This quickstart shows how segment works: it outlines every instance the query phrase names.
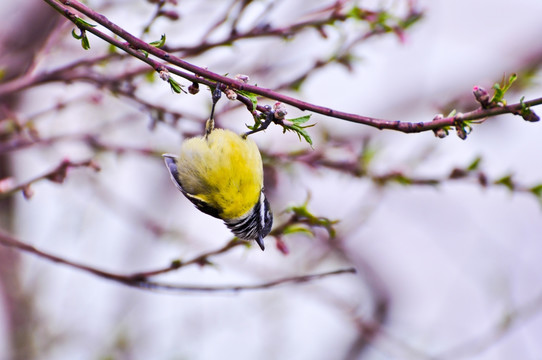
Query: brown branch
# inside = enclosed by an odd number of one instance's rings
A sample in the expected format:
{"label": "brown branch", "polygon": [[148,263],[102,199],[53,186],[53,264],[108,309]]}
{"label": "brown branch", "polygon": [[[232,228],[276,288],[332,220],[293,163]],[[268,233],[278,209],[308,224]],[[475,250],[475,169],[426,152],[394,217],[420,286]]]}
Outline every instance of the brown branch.
{"label": "brown branch", "polygon": [[[222,17],[209,27],[207,31],[203,34],[203,39],[207,38],[218,28],[222,25],[226,23],[234,7],[239,0],[233,0],[226,10]],[[202,44],[194,47],[184,48],[166,48],[166,50],[170,52],[174,52],[183,51],[187,56],[187,51],[191,56],[194,54],[201,54],[209,49],[208,43],[204,40]]]}
{"label": "brown branch", "polygon": [[[214,87],[219,83],[236,90],[246,91],[293,106],[301,110],[305,110],[331,117],[382,129],[394,130],[406,133],[415,133],[453,127],[466,121],[478,120],[493,116],[510,113],[517,114],[526,106],[530,107],[542,104],[542,98],[534,99],[515,104],[485,109],[481,108],[470,112],[424,122],[410,122],[386,120],[349,113],[313,104],[264,88],[244,83],[215,73],[206,69],[196,66],[173,55],[163,50],[150,45],[129,33],[109,20],[103,15],[96,12],[80,2],[73,0],[57,0],[66,6],[63,6],[54,0],[44,0],[77,25],[81,29],[92,33],[153,67],[155,71],[161,72],[166,70],[194,82],[202,83],[209,86]],[[75,9],[127,41],[127,43],[123,43],[111,37],[92,27],[77,23],[78,17],[68,7]],[[191,74],[163,64],[148,57],[145,52],[192,73]],[[262,106],[258,106],[258,110],[264,112],[269,111]]]}
{"label": "brown branch", "polygon": [[73,162],[69,160],[63,160],[55,169],[21,184],[12,187],[4,191],[0,191],[0,199],[10,196],[19,191],[22,191],[25,198],[30,198],[32,195],[31,185],[42,180],[47,180],[58,183],[62,183],[65,179],[70,168],[85,167],[89,167],[99,172],[100,169],[97,163],[92,160],[88,160],[77,162]]}
{"label": "brown branch", "polygon": [[[46,71],[36,74],[28,73],[23,76],[14,79],[0,84],[0,98],[16,92],[24,90],[30,87],[51,82],[55,82],[59,81],[64,82],[70,82],[77,79],[82,80],[86,76],[88,76],[89,68],[102,62],[116,58],[122,58],[124,55],[116,54],[108,54],[96,58],[79,60],[51,71]],[[122,74],[122,78],[132,77],[143,72],[141,68],[137,70]],[[148,67],[143,70],[148,72]],[[80,68],[88,68],[82,70]]]}
{"label": "brown branch", "polygon": [[[227,10],[221,19],[212,25],[208,31],[204,34],[203,39],[199,44],[187,47],[164,47],[164,50],[171,52],[181,52],[183,57],[190,56],[196,56],[215,47],[225,46],[230,45],[240,40],[271,37],[278,37],[288,39],[298,34],[303,30],[310,28],[315,29],[325,36],[322,29],[325,25],[330,25],[340,21],[343,22],[348,18],[344,13],[341,13],[345,1],[337,1],[334,5],[314,13],[330,13],[326,16],[321,18],[302,21],[281,27],[273,27],[268,23],[262,23],[244,32],[239,32],[236,26],[244,10],[249,2],[245,0],[239,6],[240,8],[233,18],[229,34],[226,38],[212,42],[206,40],[212,32],[221,25],[227,22],[234,5],[239,1],[235,0]],[[270,3],[267,8],[261,12],[266,13],[274,4]]]}
{"label": "brown branch", "polygon": [[[146,279],[141,277],[144,272],[133,275],[123,275],[101,270],[91,266],[81,264],[49,253],[38,249],[31,245],[18,240],[0,229],[0,244],[8,247],[15,248],[53,262],[61,264],[96,275],[96,276],[124,284],[125,285],[145,290],[157,291],[158,290],[184,292],[236,292],[248,290],[262,290],[271,288],[286,284],[304,283],[325,278],[325,277],[349,273],[352,274],[356,273],[355,268],[349,268],[315,274],[288,277],[253,285],[234,285],[204,286],[173,284],[147,281]],[[194,259],[201,259],[216,254],[221,253],[221,249],[197,257]],[[185,264],[189,264],[197,263],[197,261],[190,261]]]}
{"label": "brown branch", "polygon": [[246,291],[263,290],[276,287],[287,284],[296,284],[307,283],[315,280],[319,280],[331,276],[346,274],[356,274],[355,268],[347,268],[314,274],[289,277],[253,285],[236,285],[214,286],[201,286],[179,285],[172,285],[163,283],[151,282],[142,283],[140,287],[149,289],[150,290],[169,290],[185,292],[235,292]]}
{"label": "brown branch", "polygon": [[209,257],[223,254],[235,247],[242,245],[248,245],[245,241],[238,240],[236,237],[219,249],[201,254],[187,261],[177,260],[172,261],[170,265],[166,267],[137,273],[130,275],[131,278],[138,279],[147,279],[147,278],[165,273],[184,267],[191,265],[197,265],[204,266],[210,264]]}
{"label": "brown branch", "polygon": [[[376,173],[369,169],[369,164],[363,162],[364,154],[353,154],[351,159],[337,160],[327,159],[324,151],[310,149],[287,154],[279,153],[271,154],[267,152],[266,156],[276,160],[286,162],[295,161],[305,165],[312,169],[325,168],[356,177],[364,177],[378,186],[382,187],[393,184],[408,186],[429,186],[434,187],[448,183],[459,181],[468,181],[483,188],[505,188],[511,192],[534,196],[537,200],[542,201],[542,181],[530,185],[521,183],[515,180],[511,173],[498,177],[490,177],[478,164],[483,161],[479,157],[472,163],[464,167],[454,167],[448,174],[422,177],[408,174],[402,171],[394,170],[382,173]],[[366,149],[362,151],[371,151],[371,149]]]}

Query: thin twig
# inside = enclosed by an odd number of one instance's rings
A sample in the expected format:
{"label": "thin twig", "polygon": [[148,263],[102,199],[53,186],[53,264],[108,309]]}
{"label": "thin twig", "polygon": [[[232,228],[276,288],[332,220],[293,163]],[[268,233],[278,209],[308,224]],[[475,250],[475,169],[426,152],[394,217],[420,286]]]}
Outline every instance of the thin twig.
{"label": "thin twig", "polygon": [[281,279],[271,281],[253,285],[235,285],[213,286],[201,286],[177,285],[154,282],[147,282],[143,283],[138,287],[154,290],[169,290],[185,292],[233,292],[263,290],[276,287],[287,284],[296,284],[307,283],[316,280],[322,279],[331,276],[345,274],[356,274],[356,270],[353,268],[342,269],[314,274],[281,278]]}
{"label": "thin twig", "polygon": [[100,168],[93,159],[88,160],[77,162],[73,162],[69,160],[64,160],[54,169],[46,173],[18,185],[12,187],[4,191],[0,191],[0,199],[10,196],[19,191],[22,191],[25,197],[28,198],[32,196],[32,190],[30,189],[31,185],[42,180],[47,180],[58,183],[62,183],[66,179],[68,168],[89,167],[99,172]]}
{"label": "thin twig", "polygon": [[533,321],[538,313],[542,312],[542,294],[539,295],[523,305],[504,314],[502,319],[498,320],[489,328],[480,335],[455,346],[432,357],[432,359],[445,360],[450,359],[470,358],[475,355],[479,354],[497,343],[506,335],[526,321]]}
{"label": "thin twig", "polygon": [[131,278],[138,279],[146,279],[158,275],[173,271],[174,270],[191,265],[197,265],[204,266],[210,264],[209,258],[216,255],[223,254],[235,247],[242,245],[246,245],[246,242],[234,238],[234,239],[225,244],[224,246],[216,250],[203,253],[189,260],[185,261],[180,260],[172,261],[169,266],[153,270],[142,272],[137,273],[130,275]]}
{"label": "thin twig", "polygon": [[[133,287],[145,290],[158,291],[174,291],[179,293],[188,292],[199,292],[203,293],[216,292],[237,292],[251,290],[263,290],[287,284],[305,283],[331,276],[343,274],[353,274],[357,272],[354,268],[349,268],[320,273],[282,278],[275,280],[258,284],[250,285],[233,285],[201,286],[177,284],[171,284],[149,281],[142,279],[140,275],[145,273],[139,273],[135,275],[125,275],[104,271],[91,266],[81,264],[49,253],[38,249],[13,237],[0,229],[0,244],[9,247],[16,248],[24,252],[33,254],[41,258],[93,274],[97,276]],[[196,258],[206,257],[221,251],[219,250],[214,252],[210,252],[205,255],[201,255]]]}
{"label": "thin twig", "polygon": [[[424,122],[408,122],[396,120],[394,121],[353,114],[313,104],[264,88],[244,83],[215,73],[206,69],[196,66],[173,55],[159,48],[152,46],[132,35],[100,14],[75,0],[58,0],[63,4],[80,12],[108,29],[118,36],[126,40],[128,44],[123,43],[105,34],[93,27],[84,27],[84,30],[92,33],[152,66],[156,71],[167,70],[191,81],[199,82],[212,87],[216,86],[215,82],[221,83],[228,87],[238,90],[246,91],[293,106],[301,110],[305,110],[331,117],[382,129],[394,130],[406,133],[416,133],[455,126],[466,121],[478,120],[493,116],[510,113],[517,114],[522,108],[542,105],[542,97],[514,104],[486,109],[480,108],[470,112]],[[78,18],[66,7],[53,0],[44,0],[73,22]],[[153,55],[178,67],[195,74],[193,75],[169,66],[160,63],[147,57],[140,50]],[[265,107],[258,105],[258,111],[265,111]]]}

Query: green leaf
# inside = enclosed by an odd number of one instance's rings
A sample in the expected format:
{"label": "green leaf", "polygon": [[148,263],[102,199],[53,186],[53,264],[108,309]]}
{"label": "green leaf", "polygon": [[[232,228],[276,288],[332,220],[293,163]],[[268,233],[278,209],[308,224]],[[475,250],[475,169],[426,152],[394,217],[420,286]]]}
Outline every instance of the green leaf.
{"label": "green leaf", "polygon": [[246,97],[251,101],[253,108],[254,111],[257,107],[258,100],[257,95],[251,92],[246,91],[242,90],[238,90],[237,93]]}
{"label": "green leaf", "polygon": [[469,135],[472,131],[472,127],[470,125],[471,121],[456,121],[455,127],[458,137],[464,140],[466,139],[468,134]]}
{"label": "green leaf", "polygon": [[[252,125],[245,124],[246,127],[252,131],[254,131],[258,129],[262,123],[262,119],[265,118],[265,114],[261,113],[258,115],[254,115],[257,112],[253,111],[254,125],[250,126]],[[257,98],[254,94],[244,91],[239,91],[238,93],[248,97],[251,101],[253,106],[253,109],[256,109],[257,103]]]}
{"label": "green leaf", "polygon": [[416,23],[420,20],[421,20],[423,16],[423,12],[414,12],[406,19],[402,21],[400,21],[399,26],[400,24],[401,28],[405,30],[410,27]]}
{"label": "green leaf", "polygon": [[82,39],[83,33],[85,31],[81,30],[81,35],[77,35],[75,31],[77,30],[74,28],[71,33],[74,38],[78,40]]}
{"label": "green leaf", "polygon": [[531,110],[529,106],[528,105],[524,103],[525,96],[522,96],[520,100],[520,104],[521,108],[519,112],[519,116],[520,114],[524,120],[531,122],[536,122],[540,120],[539,116]]}
{"label": "green leaf", "polygon": [[108,52],[109,54],[113,54],[117,53],[117,49],[115,45],[111,44],[109,44],[108,48]]}
{"label": "green leaf", "polygon": [[390,14],[384,11],[382,11],[378,13],[377,21],[375,21],[372,25],[372,29],[380,28],[386,31],[390,31],[392,30],[391,26],[387,24],[387,21],[391,18]]}
{"label": "green leaf", "polygon": [[[287,209],[287,211],[291,211],[295,214],[299,221],[288,226],[299,226],[299,223],[308,225],[311,227],[321,227],[325,228],[331,238],[335,237],[336,232],[333,226],[339,221],[335,220],[331,220],[327,218],[323,217],[319,217],[313,214],[309,211],[307,207],[309,199],[302,205],[300,206],[293,206]],[[312,233],[312,229],[308,231]]]}
{"label": "green leaf", "polygon": [[506,105],[506,100],[503,98],[506,93],[517,79],[517,75],[516,74],[512,74],[508,79],[508,81],[505,80],[503,75],[503,78],[500,84],[498,83],[494,84],[493,88],[494,90],[494,94],[490,102],[491,104],[496,105],[503,104],[501,105]]}
{"label": "green leaf", "polygon": [[172,268],[178,268],[182,266],[183,262],[179,259],[175,259],[171,261],[170,266]]}
{"label": "green leaf", "polygon": [[542,184],[540,184],[535,186],[534,186],[529,189],[529,191],[539,198],[542,198]]}
{"label": "green leaf", "polygon": [[258,129],[262,123],[259,117],[255,116],[254,117],[254,124],[253,126],[246,124],[245,125],[246,127],[252,131],[254,131]]}
{"label": "green leaf", "polygon": [[81,43],[84,50],[88,50],[90,49],[90,45],[87,35],[86,37],[86,33],[87,32],[83,33],[83,36],[81,40]]}
{"label": "green leaf", "polygon": [[81,27],[95,27],[98,25],[94,25],[87,22],[79,17],[75,17],[75,18],[74,22],[76,26]]}
{"label": "green leaf", "polygon": [[[292,119],[290,119],[288,120],[294,124],[298,125],[306,123],[309,119],[310,120],[311,115],[309,114],[304,116]],[[311,125],[309,126],[315,126],[313,125],[315,124]]]}
{"label": "green leaf", "polygon": [[347,18],[352,18],[357,20],[361,20],[364,17],[365,11],[358,7],[358,6],[354,6],[345,14]]}
{"label": "green leaf", "polygon": [[361,168],[364,172],[368,169],[370,164],[376,156],[378,151],[375,146],[374,148],[370,145],[366,145],[360,155],[358,160]]}
{"label": "green leaf", "polygon": [[74,31],[77,29],[72,29],[72,36],[76,39],[81,40],[81,44],[84,50],[86,50],[90,49],[90,44],[85,30],[80,28],[80,35],[79,35]]}
{"label": "green leaf", "polygon": [[405,174],[397,173],[399,174],[394,174],[394,175],[391,179],[399,184],[404,185],[412,185],[413,181],[412,179],[404,175]]}
{"label": "green leaf", "polygon": [[302,86],[305,82],[307,78],[307,76],[302,76],[290,83],[289,87],[294,91],[299,92]]}
{"label": "green leaf", "polygon": [[498,185],[502,185],[509,189],[511,191],[513,191],[515,187],[514,183],[512,179],[512,175],[510,174],[509,174],[495,181],[494,184]]}
{"label": "green leaf", "polygon": [[284,235],[296,233],[302,233],[306,234],[310,236],[314,236],[313,232],[305,227],[298,225],[293,224],[288,226],[287,226],[282,232]]}
{"label": "green leaf", "polygon": [[516,75],[515,73],[511,75],[508,80],[508,84],[506,85],[505,90],[507,91],[517,79],[517,73]]}
{"label": "green leaf", "polygon": [[479,155],[467,168],[467,171],[474,171],[478,169],[482,159]]}
{"label": "green leaf", "polygon": [[153,83],[155,80],[156,79],[155,74],[156,72],[153,70],[149,70],[145,75],[145,80],[150,83]]}
{"label": "green leaf", "polygon": [[181,85],[170,76],[168,79],[168,81],[173,92],[174,91],[176,93],[181,93],[182,89]]}
{"label": "green leaf", "polygon": [[292,206],[286,209],[286,211],[290,211],[294,212],[297,216],[301,217],[305,217],[310,218],[314,216],[309,212],[307,208],[308,202],[305,202],[303,205],[299,206]]}
{"label": "green leaf", "polygon": [[287,131],[291,131],[295,132],[300,140],[302,136],[308,144],[309,143],[312,147],[313,143],[309,134],[305,130],[305,129],[316,125],[314,124],[307,125],[301,126],[305,123],[310,119],[311,115],[304,116],[292,119],[286,119],[292,124],[282,124],[283,128],[283,133]]}
{"label": "green leaf", "polygon": [[151,42],[150,41],[149,45],[159,48],[163,47],[165,45],[166,39],[166,35],[164,34],[162,34],[160,40]]}

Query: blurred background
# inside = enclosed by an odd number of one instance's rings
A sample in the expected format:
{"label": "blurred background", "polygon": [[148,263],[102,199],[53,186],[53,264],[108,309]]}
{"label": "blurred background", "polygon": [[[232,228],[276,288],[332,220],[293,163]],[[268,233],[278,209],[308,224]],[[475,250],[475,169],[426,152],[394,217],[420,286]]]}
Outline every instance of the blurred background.
{"label": "blurred background", "polygon": [[[310,122],[313,147],[277,126],[254,135],[265,161],[266,189],[278,227],[291,217],[288,207],[304,205],[316,216],[336,221],[334,238],[322,228],[280,237],[279,245],[274,237],[267,237],[265,253],[254,246],[238,247],[210,259],[211,265],[186,267],[152,279],[167,283],[218,286],[259,284],[281,278],[355,267],[359,272],[267,289],[224,294],[153,291],[133,288],[8,247],[0,247],[0,359],[481,359],[541,359],[542,307],[542,217],[541,200],[532,189],[542,184],[541,125],[510,115],[491,118],[474,126],[465,141],[452,131],[442,140],[430,132],[415,134],[382,131],[313,113]],[[18,239],[61,258],[117,274],[129,274],[166,267],[175,259],[185,260],[220,248],[233,237],[221,222],[197,211],[174,187],[159,154],[178,152],[183,138],[201,133],[210,109],[210,92],[203,85],[198,95],[176,94],[140,61],[110,55],[109,45],[89,33],[89,51],[69,34],[74,27],[42,1],[2,2],[0,110],[0,180],[2,192],[48,173],[64,161],[81,162],[92,160],[101,171],[88,166],[71,167],[62,183],[42,179],[9,196],[0,196],[0,227]],[[255,29],[281,28],[329,16],[334,1],[168,1],[160,9],[170,13],[151,21],[159,6],[151,1],[87,1],[87,5],[148,43],[167,35],[166,45],[179,57],[219,74],[247,74],[251,82],[318,105],[377,118],[415,122],[431,120],[436,114],[476,109],[472,86],[487,88],[516,72],[519,79],[506,97],[510,103],[541,97],[542,1],[535,0],[423,1],[341,1],[346,8],[358,7],[376,12],[366,21],[342,21],[316,29],[311,26],[287,38],[272,36],[244,38],[229,46],[203,47],[229,37],[234,26],[240,35]],[[253,121],[247,110],[223,97],[217,108],[218,125],[241,132]],[[375,33],[375,15],[395,25],[415,11],[423,16],[403,31]],[[450,180],[453,169],[465,171],[472,164],[467,176]],[[289,118],[306,114],[288,106]]]}

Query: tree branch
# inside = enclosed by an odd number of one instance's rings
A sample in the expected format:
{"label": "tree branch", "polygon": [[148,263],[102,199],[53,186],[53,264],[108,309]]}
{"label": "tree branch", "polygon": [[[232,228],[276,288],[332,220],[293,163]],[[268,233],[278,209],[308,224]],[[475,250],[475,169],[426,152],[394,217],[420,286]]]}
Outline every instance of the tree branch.
{"label": "tree branch", "polygon": [[201,286],[179,285],[172,285],[163,283],[149,282],[142,283],[139,287],[151,290],[168,290],[186,292],[234,292],[246,291],[263,290],[272,288],[287,284],[300,284],[322,279],[331,276],[346,274],[356,274],[356,270],[353,268],[342,269],[314,274],[281,278],[281,279],[271,281],[253,285],[237,285],[215,286]]}
{"label": "tree branch", "polygon": [[[73,22],[81,29],[90,32],[153,67],[155,71],[161,72],[166,70],[193,82],[203,83],[208,86],[215,87],[217,82],[235,90],[249,92],[293,106],[301,110],[309,111],[327,116],[373,127],[381,130],[386,129],[399,131],[405,133],[415,133],[453,127],[466,122],[508,113],[517,114],[525,107],[537,106],[542,104],[542,97],[510,105],[505,105],[486,109],[482,108],[466,113],[452,116],[433,119],[432,121],[412,122],[386,120],[344,112],[310,103],[264,88],[244,83],[240,81],[219,75],[211,71],[194,65],[147,43],[129,33],[105,17],[79,2],[74,0],[44,0]],[[73,8],[108,29],[128,43],[124,43],[105,34],[94,27],[88,26],[77,21],[78,17],[69,8]],[[170,66],[161,63],[148,57],[145,53],[152,55],[186,71],[182,71]],[[258,110],[264,112],[270,111],[259,104]]]}
{"label": "tree branch", "polygon": [[[0,229],[0,244],[9,247],[16,248],[24,252],[30,253],[47,260],[61,264],[113,281],[129,286],[145,290],[160,291],[173,291],[182,293],[189,292],[200,292],[204,293],[215,292],[237,292],[251,290],[264,290],[286,284],[296,284],[309,282],[331,276],[346,274],[356,274],[355,268],[348,268],[314,274],[305,275],[281,278],[276,280],[253,285],[234,285],[200,286],[162,283],[160,282],[147,281],[143,275],[147,274],[143,272],[132,275],[123,275],[105,271],[86,265],[81,264],[46,252],[38,249],[33,246],[16,239]],[[212,251],[198,256],[193,260],[185,262],[184,265],[198,263],[199,259],[204,259],[212,255],[222,253],[236,246],[231,242],[224,247],[216,251]],[[152,275],[160,272],[148,273]]]}
{"label": "tree branch", "polygon": [[58,183],[62,183],[66,178],[68,169],[80,167],[88,167],[98,171],[100,170],[99,166],[92,160],[88,160],[77,162],[73,162],[69,160],[63,160],[55,169],[16,186],[11,187],[5,190],[0,189],[0,199],[8,197],[19,191],[22,191],[25,198],[30,198],[33,193],[31,189],[31,185],[42,180],[47,180]]}
{"label": "tree branch", "polygon": [[499,342],[505,336],[517,328],[523,323],[529,321],[533,321],[542,310],[542,294],[538,294],[536,297],[520,306],[503,313],[501,319],[497,320],[494,324],[478,336],[468,340],[434,356],[430,359],[448,360],[471,357],[481,353]]}

